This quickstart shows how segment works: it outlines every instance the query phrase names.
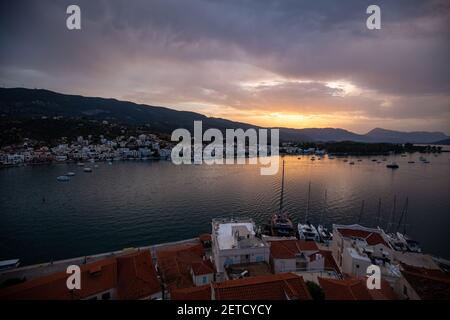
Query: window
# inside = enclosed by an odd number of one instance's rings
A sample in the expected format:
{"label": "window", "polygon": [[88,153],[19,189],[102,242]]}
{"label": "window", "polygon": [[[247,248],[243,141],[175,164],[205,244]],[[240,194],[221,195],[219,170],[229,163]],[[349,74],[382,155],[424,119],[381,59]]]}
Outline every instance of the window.
{"label": "window", "polygon": [[359,269],[360,268],[359,264],[356,264],[356,268]]}
{"label": "window", "polygon": [[107,293],[103,293],[101,297],[102,300],[110,300],[111,298],[111,296],[110,292],[105,292]]}
{"label": "window", "polygon": [[203,284],[206,284],[207,282],[207,276],[203,276],[202,281]]}

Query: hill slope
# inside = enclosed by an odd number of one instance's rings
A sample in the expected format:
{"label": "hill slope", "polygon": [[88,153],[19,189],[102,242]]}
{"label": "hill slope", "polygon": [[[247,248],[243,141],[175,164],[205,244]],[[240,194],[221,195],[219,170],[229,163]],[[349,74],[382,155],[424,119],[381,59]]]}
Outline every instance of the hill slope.
{"label": "hill slope", "polygon": [[[204,129],[215,128],[222,130],[229,128],[234,129],[241,128],[245,130],[249,128],[261,128],[254,125],[217,118],[207,117],[199,113],[175,110],[163,107],[159,107],[112,99],[63,94],[41,89],[11,88],[0,88],[0,114],[5,114],[12,117],[32,117],[51,116],[80,117],[98,120],[106,120],[119,123],[136,125],[145,124],[155,131],[169,133],[178,128],[185,128],[192,131],[194,120],[202,120]],[[422,143],[429,143],[450,138],[441,132],[401,132],[377,128],[364,135],[357,134],[343,129],[335,128],[318,128],[300,129],[280,128],[280,139],[286,141],[353,141],[357,142]]]}

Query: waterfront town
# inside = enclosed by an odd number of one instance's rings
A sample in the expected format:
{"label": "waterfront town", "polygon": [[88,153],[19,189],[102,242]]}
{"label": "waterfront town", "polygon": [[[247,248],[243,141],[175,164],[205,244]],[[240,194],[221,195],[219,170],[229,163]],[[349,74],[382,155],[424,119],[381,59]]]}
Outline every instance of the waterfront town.
{"label": "waterfront town", "polygon": [[[59,143],[54,146],[37,146],[31,141],[25,140],[23,144],[4,147],[0,151],[0,166],[16,166],[30,164],[61,163],[68,162],[77,162],[90,160],[97,161],[109,161],[133,159],[140,159],[144,160],[153,159],[170,159],[171,148],[167,147],[167,142],[160,139],[155,135],[149,134],[142,134],[136,137],[132,136],[120,136],[114,139],[110,139],[100,136],[98,143],[94,143],[92,136],[85,137],[79,136],[75,141]],[[62,142],[67,138],[61,138]]]}
{"label": "waterfront town", "polygon": [[[322,233],[314,240],[306,234],[294,236],[276,236],[262,232],[252,219],[245,218],[212,219],[210,233],[182,241],[137,248],[127,248],[120,251],[34,265],[19,267],[17,260],[2,262],[0,276],[0,299],[27,299],[99,300],[122,299],[183,300],[409,300],[450,299],[450,289],[449,262],[422,252],[417,243],[402,233],[388,234],[380,228],[370,228],[359,225],[333,225],[329,237],[325,238]],[[71,265],[79,265],[81,272],[80,289],[68,289],[66,282],[69,276],[66,270]],[[367,284],[367,266],[376,265],[381,273],[379,288],[370,288]]]}

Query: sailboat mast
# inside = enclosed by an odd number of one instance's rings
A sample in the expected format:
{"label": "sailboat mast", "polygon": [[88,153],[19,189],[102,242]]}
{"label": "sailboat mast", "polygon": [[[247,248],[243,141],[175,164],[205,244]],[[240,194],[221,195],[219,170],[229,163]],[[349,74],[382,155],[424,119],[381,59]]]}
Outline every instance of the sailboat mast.
{"label": "sailboat mast", "polygon": [[323,219],[323,218],[325,211],[327,208],[327,189],[325,189],[324,202],[324,209],[322,210],[322,214],[321,214],[319,223],[321,226]]}
{"label": "sailboat mast", "polygon": [[378,219],[378,226],[382,225],[381,224],[381,198],[379,198],[378,205],[377,215]]}
{"label": "sailboat mast", "polygon": [[408,198],[407,196],[405,203],[405,205],[402,211],[401,216],[398,222],[396,231],[400,231],[399,230],[401,226],[403,220],[404,228],[404,233],[406,233],[406,216],[408,208]]}
{"label": "sailboat mast", "polygon": [[282,173],[281,190],[280,199],[279,212],[280,217],[282,214],[283,205],[284,189],[284,174],[285,164],[285,160],[283,160],[282,167]]}
{"label": "sailboat mast", "polygon": [[361,221],[364,210],[365,201],[363,199],[362,201],[361,208],[359,217],[358,222],[359,224]]}
{"label": "sailboat mast", "polygon": [[307,204],[305,218],[305,223],[307,223],[307,220],[309,212],[310,198],[311,186],[311,182],[309,182],[308,193]]}
{"label": "sailboat mast", "polygon": [[388,221],[387,230],[391,229],[390,228],[394,223],[396,207],[396,195],[394,195],[393,208],[391,214],[390,221]]}

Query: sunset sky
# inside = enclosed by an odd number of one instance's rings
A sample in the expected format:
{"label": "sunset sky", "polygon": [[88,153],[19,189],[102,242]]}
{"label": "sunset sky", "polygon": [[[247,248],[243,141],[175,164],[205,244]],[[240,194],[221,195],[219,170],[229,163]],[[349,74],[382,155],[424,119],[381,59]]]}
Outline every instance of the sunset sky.
{"label": "sunset sky", "polygon": [[[70,1],[0,1],[0,87],[44,88],[60,92],[114,98],[190,111],[266,126],[280,126],[297,128],[314,127],[340,127],[363,134],[376,127],[408,131],[422,130],[450,132],[450,1],[374,1],[228,0],[136,0]],[[66,27],[66,8],[70,3],[81,6],[82,30],[70,32]],[[371,4],[379,4],[382,12],[382,30],[367,30],[366,25],[366,7]]]}

